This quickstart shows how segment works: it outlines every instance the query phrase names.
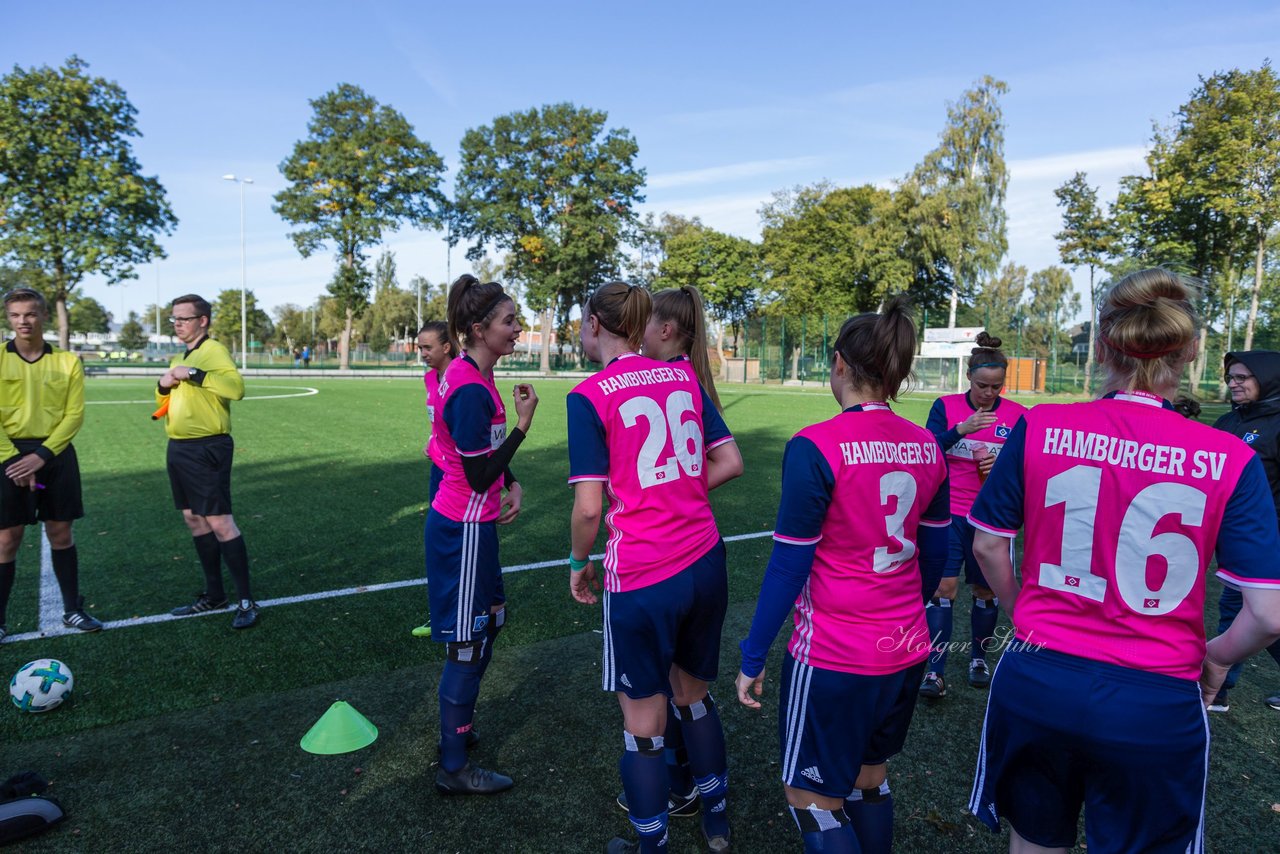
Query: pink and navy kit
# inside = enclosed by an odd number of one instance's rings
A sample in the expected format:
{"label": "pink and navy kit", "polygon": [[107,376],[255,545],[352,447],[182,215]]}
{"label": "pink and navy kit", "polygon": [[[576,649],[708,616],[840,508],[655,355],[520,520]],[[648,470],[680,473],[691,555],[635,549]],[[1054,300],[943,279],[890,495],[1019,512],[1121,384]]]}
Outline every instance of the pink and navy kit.
{"label": "pink and navy kit", "polygon": [[967,517],[981,485],[974,453],[977,445],[983,446],[988,454],[997,457],[1019,419],[1027,412],[1027,408],[1007,398],[997,397],[991,411],[997,418],[991,425],[967,436],[962,436],[956,427],[977,411],[967,392],[939,397],[932,406],[925,427],[936,436],[945,454],[949,467],[949,483],[952,515]]}
{"label": "pink and navy kit", "polygon": [[473,361],[464,354],[450,363],[438,390],[437,419],[433,422],[432,443],[439,453],[438,464],[444,474],[431,507],[449,519],[459,522],[487,522],[496,520],[499,515],[502,481],[500,477],[482,494],[474,493],[462,468],[462,457],[490,456],[506,439],[506,415],[503,402],[491,379],[482,375]]}
{"label": "pink and navy kit", "polygon": [[603,564],[605,589],[614,593],[635,590],[662,582],[694,563],[718,542],[719,536],[709,503],[705,463],[706,452],[733,439],[724,421],[703,391],[687,362],[660,362],[629,352],[574,388],[567,398],[570,465],[569,482],[601,481],[611,504],[604,518],[609,532]]}
{"label": "pink and navy kit", "polygon": [[427,454],[430,462],[429,501],[433,500],[443,475],[441,464],[441,456],[438,445],[437,432],[435,425],[437,412],[440,411],[440,385],[441,379],[435,370],[428,369],[424,374],[424,382],[426,394],[426,409],[430,431],[427,447]]}

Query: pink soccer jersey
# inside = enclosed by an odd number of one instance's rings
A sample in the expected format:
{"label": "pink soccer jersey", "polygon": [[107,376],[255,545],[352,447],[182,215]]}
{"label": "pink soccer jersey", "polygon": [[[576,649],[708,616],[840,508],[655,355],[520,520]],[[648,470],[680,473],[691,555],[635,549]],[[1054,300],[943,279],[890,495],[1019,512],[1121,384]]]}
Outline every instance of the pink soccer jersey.
{"label": "pink soccer jersey", "polygon": [[606,590],[617,593],[643,588],[675,576],[712,548],[720,538],[707,496],[706,451],[733,439],[713,407],[705,407],[703,393],[687,362],[664,363],[629,352],[574,388],[567,400],[569,419],[570,482],[603,481],[610,505],[605,517],[608,533],[604,562]]}
{"label": "pink soccer jersey", "polygon": [[893,413],[884,403],[867,403],[799,431],[792,443],[797,452],[796,465],[805,464],[799,457],[816,448],[832,477],[827,511],[817,538],[803,534],[805,505],[823,501],[819,486],[811,502],[793,502],[798,515],[794,522],[781,512],[773,538],[780,543],[817,544],[810,575],[796,602],[789,652],[797,661],[824,669],[871,675],[895,673],[928,657],[929,647],[916,545],[918,525],[947,526],[950,522],[945,496],[939,494],[948,472],[938,443],[930,432]]}
{"label": "pink soccer jersey", "polygon": [[1265,478],[1252,450],[1236,437],[1182,417],[1156,396],[1129,392],[1086,403],[1036,406],[1007,444],[969,517],[980,530],[1012,538],[1023,523],[1026,529],[1022,588],[1013,613],[1018,639],[1068,654],[1190,680],[1198,679],[1205,648],[1204,573],[1217,547],[1219,561],[1256,585],[1280,585],[1280,573],[1274,564],[1277,536]]}
{"label": "pink soccer jersey", "polygon": [[[981,487],[976,460],[982,456],[982,451],[997,457],[1018,420],[1028,411],[1026,407],[1002,396],[993,411],[997,421],[984,429],[960,438],[949,447],[944,447],[949,470],[951,509],[952,515],[967,516]],[[965,393],[944,396],[939,399],[945,414],[947,429],[953,429],[976,412]]]}
{"label": "pink soccer jersey", "polygon": [[437,439],[436,418],[441,406],[440,387],[440,380],[435,370],[428,369],[424,374],[424,383],[426,391],[426,411],[431,430],[427,446],[429,460],[439,468],[443,468],[442,458]]}
{"label": "pink soccer jersey", "polygon": [[475,493],[465,477],[461,457],[487,456],[501,446],[506,437],[505,407],[491,377],[482,375],[473,361],[465,353],[451,362],[439,387],[439,400],[432,436],[440,455],[441,482],[431,507],[451,520],[459,522],[486,522],[495,520],[500,515],[501,477],[482,494]]}

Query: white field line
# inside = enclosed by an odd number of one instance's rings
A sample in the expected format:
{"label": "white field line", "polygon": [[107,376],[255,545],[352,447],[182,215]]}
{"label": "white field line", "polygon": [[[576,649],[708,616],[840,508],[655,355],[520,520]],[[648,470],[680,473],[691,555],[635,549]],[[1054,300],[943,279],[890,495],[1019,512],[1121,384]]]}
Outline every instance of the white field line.
{"label": "white field line", "polygon": [[41,633],[47,633],[55,629],[61,628],[61,616],[63,612],[63,605],[60,588],[53,570],[50,544],[43,523],[40,527],[41,545],[41,562],[39,612],[38,623]]}
{"label": "white field line", "polygon": [[[411,579],[338,589],[258,601],[259,608],[265,608],[295,604],[367,593],[371,593],[427,585],[424,577]],[[227,609],[180,617],[166,613],[127,619],[103,622],[107,630],[211,616],[218,614],[229,615],[233,610]],[[47,628],[43,620],[43,607],[42,603],[42,630],[9,636],[4,643],[27,641],[79,633],[75,630],[62,627],[60,618]],[[562,558],[505,567],[501,569],[504,575],[530,570],[567,566],[567,560]],[[769,537],[773,532],[769,530],[723,537],[726,542],[732,542]],[[603,559],[603,553],[590,556],[595,560]]]}
{"label": "white field line", "polygon": [[[264,385],[255,383],[254,388],[276,388],[293,389],[296,393],[288,394],[262,395],[248,395],[241,399],[244,401],[253,400],[265,400],[295,398],[315,395],[319,393],[318,389],[310,387],[284,386],[278,385]],[[154,405],[154,398],[144,400],[105,400],[85,401],[86,405],[94,405],[147,404]]]}

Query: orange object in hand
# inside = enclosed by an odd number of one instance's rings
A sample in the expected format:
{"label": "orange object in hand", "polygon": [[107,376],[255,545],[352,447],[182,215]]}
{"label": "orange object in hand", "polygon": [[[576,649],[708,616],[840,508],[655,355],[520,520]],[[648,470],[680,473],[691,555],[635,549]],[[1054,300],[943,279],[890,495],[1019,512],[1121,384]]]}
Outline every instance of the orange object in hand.
{"label": "orange object in hand", "polygon": [[166,415],[169,409],[171,397],[167,397],[151,415],[151,420],[158,420]]}

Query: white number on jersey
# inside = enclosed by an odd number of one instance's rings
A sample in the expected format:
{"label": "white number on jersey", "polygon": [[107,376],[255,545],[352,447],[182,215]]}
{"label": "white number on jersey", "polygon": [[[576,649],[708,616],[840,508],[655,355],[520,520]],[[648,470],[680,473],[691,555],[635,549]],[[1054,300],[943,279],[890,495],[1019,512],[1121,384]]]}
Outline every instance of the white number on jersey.
{"label": "white number on jersey", "polygon": [[[1202,526],[1207,497],[1203,491],[1181,483],[1163,482],[1147,486],[1135,496],[1124,513],[1115,552],[1115,582],[1120,597],[1131,610],[1144,615],[1162,615],[1177,608],[1193,588],[1199,575],[1201,560],[1195,541],[1176,531],[1153,534],[1162,518],[1176,513],[1182,525],[1194,527]],[[1094,466],[1077,465],[1048,479],[1044,508],[1065,504],[1060,564],[1041,563],[1039,585],[1103,602],[1109,580],[1092,572],[1095,522],[1098,510],[1102,471]],[[1158,554],[1168,564],[1164,580],[1159,588],[1152,591],[1147,582],[1147,559]]]}
{"label": "white number on jersey", "polygon": [[873,570],[877,573],[884,573],[897,569],[914,557],[917,550],[916,544],[905,536],[905,520],[915,501],[917,494],[917,485],[914,477],[906,471],[894,471],[886,474],[880,479],[880,502],[882,507],[887,507],[891,498],[897,500],[893,510],[885,519],[886,532],[891,539],[899,541],[902,545],[901,549],[892,551],[886,546],[876,547],[873,554]]}
{"label": "white number on jersey", "polygon": [[[642,488],[676,480],[682,471],[691,476],[701,475],[703,462],[703,437],[701,424],[697,418],[685,419],[684,415],[696,412],[692,395],[686,391],[675,391],[667,397],[665,409],[650,397],[638,396],[625,401],[618,410],[626,427],[634,427],[639,418],[644,418],[649,428],[637,458],[637,475]],[[665,460],[659,460],[670,436],[674,454]]]}

